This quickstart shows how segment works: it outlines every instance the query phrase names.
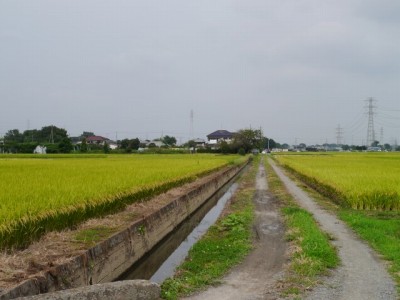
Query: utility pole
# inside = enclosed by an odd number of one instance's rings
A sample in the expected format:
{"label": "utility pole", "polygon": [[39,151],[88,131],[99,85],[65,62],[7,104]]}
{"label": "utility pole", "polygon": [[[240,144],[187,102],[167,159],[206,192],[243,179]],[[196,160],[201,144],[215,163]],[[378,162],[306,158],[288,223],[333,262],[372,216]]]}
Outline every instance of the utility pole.
{"label": "utility pole", "polygon": [[55,126],[51,125],[50,141],[51,144],[54,144],[54,138],[53,127]]}
{"label": "utility pole", "polygon": [[194,113],[192,109],[190,112],[190,135],[189,139],[193,139],[194,138],[193,135],[193,129],[194,117]]}
{"label": "utility pole", "polygon": [[343,141],[342,143],[343,137],[343,128],[341,128],[340,123],[336,129],[336,135],[337,143],[338,147],[340,145],[342,145]]}
{"label": "utility pole", "polygon": [[383,127],[381,127],[380,132],[380,144],[383,145],[384,145],[383,138],[384,140],[384,131]]}
{"label": "utility pole", "polygon": [[372,99],[374,98],[370,98],[366,100],[367,103],[366,107],[368,110],[367,115],[368,113],[368,119],[367,138],[367,147],[371,146],[374,141],[375,141],[375,137],[374,120],[373,118],[375,113],[373,109],[377,107],[372,104],[377,100]]}

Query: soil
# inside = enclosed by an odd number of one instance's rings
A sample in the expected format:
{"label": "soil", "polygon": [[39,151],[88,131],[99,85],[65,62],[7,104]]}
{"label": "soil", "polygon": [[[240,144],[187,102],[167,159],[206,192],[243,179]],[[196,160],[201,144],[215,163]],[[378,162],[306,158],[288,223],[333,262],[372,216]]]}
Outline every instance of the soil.
{"label": "soil", "polygon": [[8,289],[27,279],[36,277],[55,266],[62,264],[75,257],[83,253],[94,244],[77,239],[77,233],[83,230],[106,228],[107,235],[102,236],[97,242],[105,239],[109,236],[128,227],[132,223],[158,210],[170,201],[194,188],[215,177],[224,170],[220,171],[198,179],[194,182],[186,184],[181,187],[175,188],[165,193],[144,202],[136,203],[129,206],[123,211],[103,218],[89,220],[74,229],[48,233],[38,241],[33,243],[26,249],[0,252],[0,293],[4,290]]}
{"label": "soil", "polygon": [[277,299],[279,294],[279,284],[280,280],[284,275],[284,266],[287,260],[287,247],[284,237],[284,230],[283,223],[279,214],[280,206],[278,202],[268,191],[266,176],[263,164],[260,164],[256,180],[256,192],[254,198],[256,217],[254,228],[256,240],[254,242],[254,248],[250,254],[241,264],[236,267],[225,277],[221,280],[221,284],[215,287],[211,287],[205,291],[187,298],[192,300],[205,299]]}
{"label": "soil", "polygon": [[[302,299],[350,299],[354,300],[363,299],[397,299],[395,283],[386,271],[385,264],[373,250],[357,238],[353,232],[341,221],[332,214],[320,208],[311,197],[304,192],[291,180],[271,161],[273,168],[285,185],[287,189],[301,206],[313,214],[322,229],[333,237],[333,245],[337,247],[341,262],[340,267],[333,271],[327,276],[321,279],[321,284],[305,294],[298,297]],[[254,226],[257,237],[256,247],[246,259],[221,280],[221,284],[184,299],[196,300],[205,299],[281,299],[279,292],[284,282],[286,263],[290,255],[288,247],[283,240],[284,230],[278,211],[280,206],[275,199],[268,193],[264,168],[260,165],[257,177],[255,198],[257,218]]]}
{"label": "soil", "polygon": [[318,206],[313,199],[302,190],[292,181],[271,161],[271,164],[277,174],[285,185],[287,189],[295,198],[301,206],[313,214],[315,219],[323,230],[333,237],[332,243],[337,249],[342,264],[336,269],[332,271],[330,275],[323,279],[323,283],[304,296],[305,299],[350,299],[354,300],[377,299],[397,299],[395,283],[389,275],[386,269],[385,264],[373,250],[363,242],[359,240],[351,230],[340,220],[334,215]]}
{"label": "soil", "polygon": [[[221,280],[221,284],[186,299],[279,299],[280,286],[285,273],[285,266],[289,258],[289,248],[284,239],[284,228],[279,213],[280,205],[274,197],[269,193],[267,183],[265,171],[262,164],[260,164],[256,182],[256,190],[254,201],[256,208],[256,220],[254,226],[256,239],[254,243],[255,247],[248,257]],[[291,181],[272,161],[272,166],[289,191],[302,207],[311,212],[324,231],[334,237],[333,244],[337,247],[341,262],[341,266],[337,269],[332,271],[330,275],[322,279],[322,284],[309,292],[304,298],[311,299],[397,299],[395,284],[386,271],[385,265],[376,253],[360,240],[339,220],[335,216],[316,205],[314,201]],[[70,230],[59,233],[51,233],[42,238],[39,242],[33,244],[27,249],[10,253],[0,253],[0,291],[37,274],[57,264],[64,262],[74,256],[83,252],[87,245],[74,240],[77,230]],[[172,197],[199,183],[199,181],[171,191],[144,203],[138,203],[131,206],[124,212],[102,219],[89,221],[81,226],[78,230],[100,226],[107,226],[117,231],[136,219],[151,212],[161,206]]]}

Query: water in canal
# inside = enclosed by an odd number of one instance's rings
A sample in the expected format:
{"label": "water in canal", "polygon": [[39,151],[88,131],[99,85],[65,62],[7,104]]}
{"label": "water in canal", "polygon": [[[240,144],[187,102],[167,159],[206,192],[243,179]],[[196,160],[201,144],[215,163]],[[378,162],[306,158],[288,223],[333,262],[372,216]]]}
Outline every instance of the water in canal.
{"label": "water in canal", "polygon": [[182,223],[147,254],[137,262],[117,280],[143,279],[147,279],[154,282],[161,283],[167,278],[173,275],[176,267],[185,259],[189,250],[196,241],[207,231],[209,227],[215,223],[222,211],[226,203],[232,196],[238,187],[237,182],[222,188],[218,192]]}

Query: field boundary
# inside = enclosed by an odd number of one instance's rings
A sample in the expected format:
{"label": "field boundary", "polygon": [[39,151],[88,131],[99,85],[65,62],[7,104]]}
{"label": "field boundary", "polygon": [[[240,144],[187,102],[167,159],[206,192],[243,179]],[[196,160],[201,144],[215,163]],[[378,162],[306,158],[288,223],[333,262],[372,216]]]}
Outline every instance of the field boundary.
{"label": "field boundary", "polygon": [[248,164],[243,164],[229,167],[209,176],[208,180],[177,196],[161,208],[132,223],[129,227],[115,234],[105,241],[101,242],[80,255],[73,258],[66,263],[51,268],[40,274],[21,283],[16,286],[5,291],[0,296],[0,300],[6,300],[15,298],[82,286],[108,282],[115,280],[162,239],[223,186],[239,173]]}

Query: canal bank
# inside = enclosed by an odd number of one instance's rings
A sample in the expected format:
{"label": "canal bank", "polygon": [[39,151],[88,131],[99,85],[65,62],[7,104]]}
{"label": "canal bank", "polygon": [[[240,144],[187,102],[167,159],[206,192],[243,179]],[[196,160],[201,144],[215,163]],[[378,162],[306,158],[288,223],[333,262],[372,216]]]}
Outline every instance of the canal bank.
{"label": "canal bank", "polygon": [[[164,198],[163,205],[158,207],[154,206],[152,210],[142,215],[126,228],[107,239],[71,258],[63,264],[50,264],[35,274],[31,275],[25,280],[16,285],[1,291],[0,298],[2,300],[77,287],[108,282],[115,280],[154,247],[158,242],[164,238],[208,199],[242,170],[246,165],[232,166],[216,173],[200,179],[194,183],[163,196]],[[169,195],[169,199],[165,202],[165,197]]]}

